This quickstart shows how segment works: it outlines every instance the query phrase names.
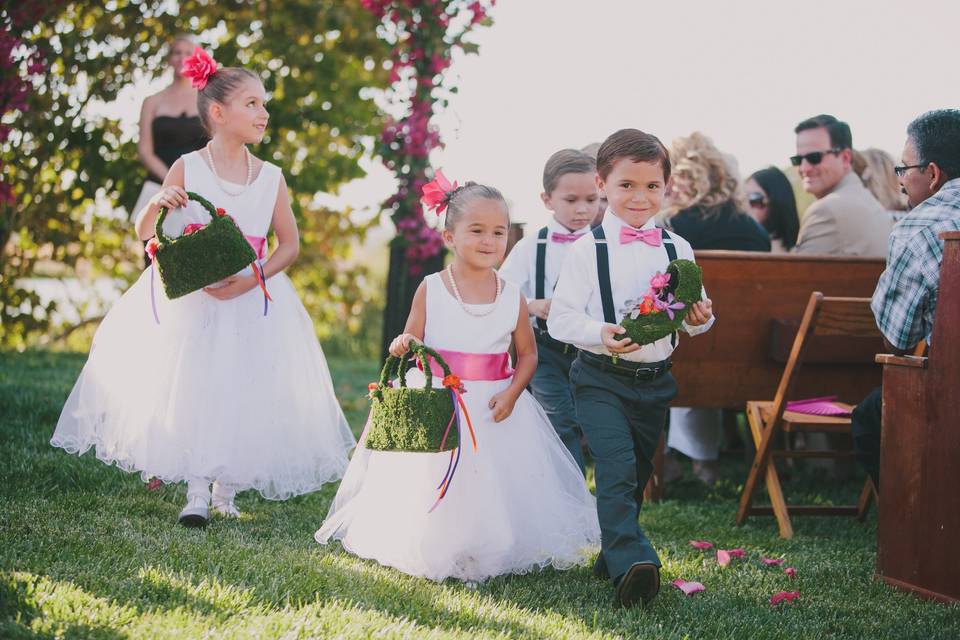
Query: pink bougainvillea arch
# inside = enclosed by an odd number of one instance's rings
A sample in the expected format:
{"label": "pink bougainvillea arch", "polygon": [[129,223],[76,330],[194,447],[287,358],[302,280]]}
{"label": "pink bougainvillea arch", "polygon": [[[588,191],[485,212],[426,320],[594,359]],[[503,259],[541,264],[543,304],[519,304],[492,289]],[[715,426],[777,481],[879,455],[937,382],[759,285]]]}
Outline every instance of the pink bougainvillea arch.
{"label": "pink bougainvillea arch", "polygon": [[477,27],[491,24],[489,13],[497,0],[361,0],[363,6],[381,20],[380,35],[393,45],[389,103],[377,153],[397,178],[397,191],[383,203],[384,211],[389,212],[398,232],[391,244],[391,256],[387,287],[387,305],[384,318],[384,346],[402,328],[416,287],[426,273],[442,256],[443,243],[440,234],[426,222],[420,200],[420,190],[432,176],[429,158],[431,151],[442,145],[440,134],[431,121],[438,107],[446,104],[451,93],[457,91],[446,72],[455,51],[475,53],[478,46],[465,38]]}

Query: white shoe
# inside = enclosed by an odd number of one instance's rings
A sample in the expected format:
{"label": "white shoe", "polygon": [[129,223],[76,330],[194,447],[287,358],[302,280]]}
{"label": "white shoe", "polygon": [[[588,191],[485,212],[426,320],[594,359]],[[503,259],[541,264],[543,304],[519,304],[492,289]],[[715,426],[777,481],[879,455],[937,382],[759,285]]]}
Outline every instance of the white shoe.
{"label": "white shoe", "polygon": [[212,503],[212,507],[215,512],[223,516],[230,518],[239,518],[241,514],[232,499],[223,501],[215,500]]}
{"label": "white shoe", "polygon": [[209,510],[207,497],[196,495],[188,498],[187,504],[180,513],[178,518],[178,522],[183,525],[189,527],[201,527],[206,526],[209,520]]}
{"label": "white shoe", "polygon": [[216,481],[213,483],[212,498],[212,507],[214,511],[223,516],[230,518],[235,518],[240,517],[241,513],[236,506],[234,502],[234,498],[236,493],[235,488],[230,485]]}

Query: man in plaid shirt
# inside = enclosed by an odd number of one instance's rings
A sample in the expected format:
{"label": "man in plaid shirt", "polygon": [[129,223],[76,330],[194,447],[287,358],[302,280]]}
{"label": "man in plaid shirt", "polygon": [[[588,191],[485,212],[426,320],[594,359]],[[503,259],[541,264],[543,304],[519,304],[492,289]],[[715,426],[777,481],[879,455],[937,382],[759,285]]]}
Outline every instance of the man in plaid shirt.
{"label": "man in plaid shirt", "polygon": [[[929,342],[936,307],[943,248],[942,232],[960,230],[960,109],[943,109],[922,114],[908,126],[901,166],[895,167],[902,189],[907,195],[912,210],[895,226],[890,236],[887,263],[874,293],[871,306],[887,347],[896,354],[909,353],[923,338]],[[853,411],[852,423],[854,446],[857,457],[879,489],[879,472],[882,390],[877,388]]]}

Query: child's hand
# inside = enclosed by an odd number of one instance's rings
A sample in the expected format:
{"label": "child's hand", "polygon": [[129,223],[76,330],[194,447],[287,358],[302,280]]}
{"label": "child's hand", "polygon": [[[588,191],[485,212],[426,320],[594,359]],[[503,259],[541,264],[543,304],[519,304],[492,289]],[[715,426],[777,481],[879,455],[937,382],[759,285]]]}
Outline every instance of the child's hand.
{"label": "child's hand", "polygon": [[391,343],[389,349],[390,356],[399,357],[403,356],[409,350],[411,342],[412,343],[418,342],[418,338],[412,334],[408,333],[403,333],[395,338]]}
{"label": "child's hand", "polygon": [[163,188],[149,200],[149,204],[169,209],[174,209],[186,206],[189,199],[186,192],[182,187],[172,185]]}
{"label": "child's hand", "polygon": [[550,311],[551,299],[535,299],[528,302],[527,306],[529,314],[533,315],[541,319],[546,320]]}
{"label": "child's hand", "polygon": [[699,326],[707,323],[712,316],[712,302],[708,297],[694,304],[690,309],[685,319],[687,326]]}
{"label": "child's hand", "polygon": [[629,353],[640,349],[641,345],[635,344],[628,336],[618,340],[617,336],[626,332],[626,328],[620,325],[612,324],[604,324],[601,334],[602,344],[612,353]]}
{"label": "child's hand", "polygon": [[204,292],[220,300],[225,301],[235,298],[251,290],[257,286],[257,280],[252,276],[234,275],[228,277],[220,282],[217,287],[204,287]]}
{"label": "child's hand", "polygon": [[506,390],[491,397],[488,406],[492,411],[493,417],[495,422],[500,422],[511,415],[518,397],[508,390]]}

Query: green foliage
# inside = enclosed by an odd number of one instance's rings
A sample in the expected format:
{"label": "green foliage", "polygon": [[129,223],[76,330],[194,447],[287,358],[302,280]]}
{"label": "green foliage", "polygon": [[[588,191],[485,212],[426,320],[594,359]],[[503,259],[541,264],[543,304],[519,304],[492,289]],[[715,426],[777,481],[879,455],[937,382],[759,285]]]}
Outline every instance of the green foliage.
{"label": "green foliage", "polygon": [[[189,530],[174,524],[185,499],[182,485],[148,492],[137,476],[101,464],[91,453],[79,458],[49,446],[48,439],[84,356],[30,352],[23,354],[0,353],[0,593],[0,638],[247,638],[261,640],[288,638],[518,638],[588,640],[639,639],[722,639],[945,640],[960,637],[960,607],[927,602],[889,588],[874,578],[876,518],[861,524],[852,519],[816,517],[795,520],[796,538],[780,540],[773,518],[752,518],[742,528],[734,525],[737,495],[748,466],[738,459],[724,458],[721,484],[708,490],[691,479],[667,486],[665,502],[644,505],[640,520],[664,562],[661,593],[649,609],[615,609],[611,584],[594,578],[589,565],[495,578],[478,585],[421,580],[348,554],[336,545],[320,546],[313,540],[337,487],[284,502],[265,501],[249,491],[238,496],[241,520],[215,519],[206,530]],[[356,433],[366,417],[366,383],[376,375],[375,361],[330,361],[333,380]],[[820,474],[793,474],[788,489],[807,505],[854,501],[863,480],[824,482]],[[721,569],[712,553],[691,549],[690,539],[708,539],[721,548],[743,547],[749,556]],[[708,591],[687,598],[668,583],[678,578],[703,582]],[[757,557],[783,557],[798,572],[790,581],[779,567],[763,567]],[[779,590],[798,590],[801,596],[794,604],[771,607],[767,599]]]}
{"label": "green foliage", "polygon": [[[165,70],[165,44],[178,32],[194,32],[222,64],[246,66],[260,73],[271,98],[268,134],[255,153],[283,167],[292,195],[292,205],[308,243],[317,234],[328,234],[323,251],[306,251],[289,274],[299,286],[315,286],[326,295],[313,298],[310,313],[323,309],[340,318],[370,299],[371,289],[349,286],[355,274],[366,273],[345,259],[353,242],[362,239],[367,225],[319,207],[314,196],[320,191],[334,193],[341,184],[364,174],[358,163],[380,129],[380,118],[372,97],[388,83],[383,64],[390,51],[376,36],[376,20],[355,1],[293,0],[268,5],[241,0],[164,2],[159,0],[113,0],[103,3],[59,2],[43,20],[29,25],[19,34],[25,43],[44,52],[50,69],[46,77],[35,83],[28,110],[12,122],[13,132],[0,148],[5,181],[13,185],[15,204],[0,204],[0,344],[22,348],[50,329],[52,308],[22,289],[17,280],[32,275],[104,275],[132,281],[140,272],[140,247],[124,212],[114,215],[115,207],[132,205],[146,175],[138,160],[135,143],[122,134],[118,121],[90,115],[89,104],[114,101],[119,91],[141,77]],[[0,20],[7,14],[0,4]]]}

